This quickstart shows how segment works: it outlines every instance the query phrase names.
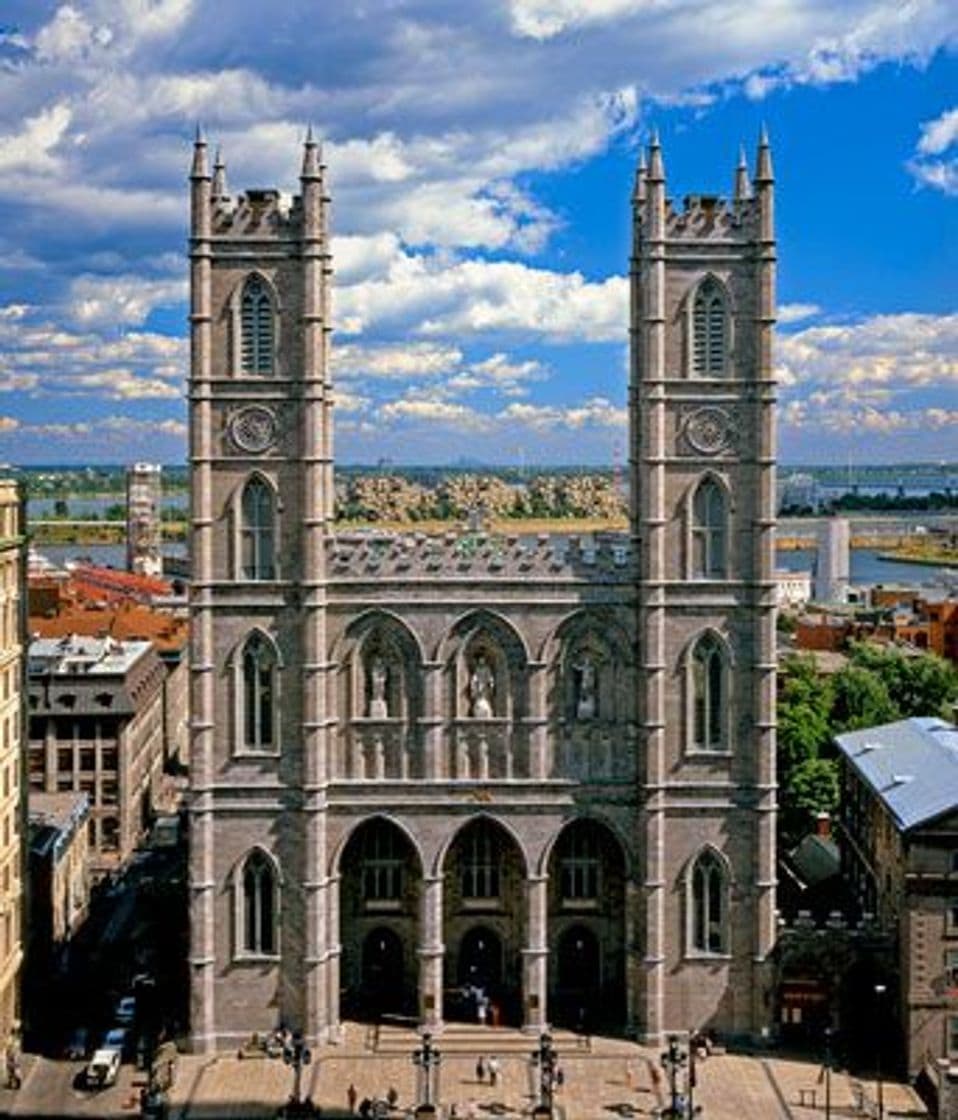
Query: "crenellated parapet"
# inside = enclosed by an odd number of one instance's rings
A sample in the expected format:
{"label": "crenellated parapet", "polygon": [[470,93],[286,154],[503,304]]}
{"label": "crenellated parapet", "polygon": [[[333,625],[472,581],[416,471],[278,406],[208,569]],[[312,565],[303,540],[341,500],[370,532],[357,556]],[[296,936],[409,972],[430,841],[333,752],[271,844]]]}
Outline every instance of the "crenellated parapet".
{"label": "crenellated parapet", "polygon": [[213,197],[212,230],[217,235],[261,237],[265,235],[272,237],[285,235],[296,236],[301,233],[303,220],[301,200],[298,196],[291,198],[275,189],[246,190],[234,200],[228,196]]}
{"label": "crenellated parapet", "polygon": [[753,198],[735,200],[709,195],[686,195],[681,209],[676,209],[671,199],[666,202],[665,228],[667,237],[674,241],[709,241],[719,239],[754,239],[757,235],[759,223],[759,205]]}
{"label": "crenellated parapet", "polygon": [[441,537],[421,533],[399,534],[342,534],[327,540],[328,569],[334,581],[362,580],[520,580],[525,581],[565,579],[595,583],[627,583],[632,577],[632,558],[626,536],[601,538],[541,534],[532,536],[450,532]]}

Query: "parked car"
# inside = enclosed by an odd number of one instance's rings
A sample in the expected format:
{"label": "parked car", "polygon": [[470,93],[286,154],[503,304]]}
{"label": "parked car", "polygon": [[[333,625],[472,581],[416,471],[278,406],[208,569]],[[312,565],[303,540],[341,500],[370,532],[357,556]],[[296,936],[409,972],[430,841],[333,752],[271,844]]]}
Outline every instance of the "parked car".
{"label": "parked car", "polygon": [[93,1089],[99,1089],[115,1084],[121,1064],[121,1050],[109,1047],[105,1047],[96,1051],[87,1066],[85,1072],[85,1082],[87,1087]]}
{"label": "parked car", "polygon": [[129,1026],[134,1022],[136,1011],[136,996],[125,996],[117,1002],[114,1014],[114,1019],[116,1023],[122,1026]]}
{"label": "parked car", "polygon": [[116,1027],[107,1032],[101,1045],[101,1049],[106,1050],[114,1050],[118,1052],[121,1060],[126,1057],[129,1049],[130,1039],[130,1033],[125,1027]]}

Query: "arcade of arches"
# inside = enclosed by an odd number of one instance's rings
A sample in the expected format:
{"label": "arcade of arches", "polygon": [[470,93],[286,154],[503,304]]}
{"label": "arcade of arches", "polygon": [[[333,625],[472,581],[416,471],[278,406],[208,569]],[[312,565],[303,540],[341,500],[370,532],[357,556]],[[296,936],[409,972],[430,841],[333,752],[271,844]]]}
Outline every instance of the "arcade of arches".
{"label": "arcade of arches", "polygon": [[481,814],[462,823],[432,866],[426,867],[411,834],[393,820],[378,816],[364,821],[352,832],[339,860],[341,1013],[359,1016],[398,1014],[433,1020],[475,1019],[483,1013],[491,1023],[537,1024],[547,1020],[556,1024],[620,1029],[626,1025],[625,951],[630,938],[626,917],[627,872],[622,847],[608,826],[590,817],[567,821],[548,848],[542,867],[533,867],[513,833],[493,818]]}

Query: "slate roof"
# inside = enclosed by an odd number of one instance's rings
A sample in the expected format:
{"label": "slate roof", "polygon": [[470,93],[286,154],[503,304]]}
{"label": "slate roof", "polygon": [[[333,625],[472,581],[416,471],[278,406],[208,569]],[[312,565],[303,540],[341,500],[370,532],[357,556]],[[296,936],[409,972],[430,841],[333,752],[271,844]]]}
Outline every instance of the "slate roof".
{"label": "slate roof", "polygon": [[958,808],[958,727],[935,717],[914,717],[892,723],[838,735],[835,739],[837,747],[857,773],[882,801],[902,832],[917,827]]}

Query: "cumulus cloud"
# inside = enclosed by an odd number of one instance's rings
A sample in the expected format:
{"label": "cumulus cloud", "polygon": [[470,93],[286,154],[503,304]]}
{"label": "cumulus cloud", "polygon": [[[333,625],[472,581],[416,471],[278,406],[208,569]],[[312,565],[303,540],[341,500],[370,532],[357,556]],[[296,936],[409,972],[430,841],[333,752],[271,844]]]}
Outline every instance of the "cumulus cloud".
{"label": "cumulus cloud", "polygon": [[141,325],[154,308],[184,303],[189,292],[186,277],[168,280],[150,280],[136,274],[127,274],[107,277],[83,275],[72,281],[70,289],[70,312],[74,322],[86,326]]}
{"label": "cumulus cloud", "polygon": [[906,164],[917,183],[940,190],[947,195],[958,195],[958,151],[951,151],[958,147],[958,106],[943,113],[937,118],[922,124],[920,137],[914,157]]}
{"label": "cumulus cloud", "polygon": [[837,384],[917,386],[958,384],[958,315],[905,314],[871,316],[855,324],[814,326],[792,333],[779,335],[777,341],[777,373],[788,385]]}

